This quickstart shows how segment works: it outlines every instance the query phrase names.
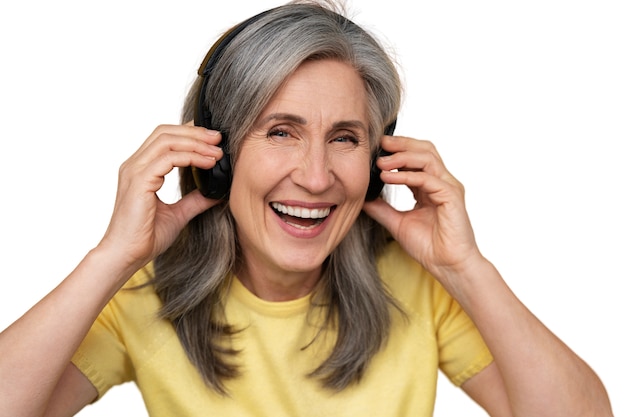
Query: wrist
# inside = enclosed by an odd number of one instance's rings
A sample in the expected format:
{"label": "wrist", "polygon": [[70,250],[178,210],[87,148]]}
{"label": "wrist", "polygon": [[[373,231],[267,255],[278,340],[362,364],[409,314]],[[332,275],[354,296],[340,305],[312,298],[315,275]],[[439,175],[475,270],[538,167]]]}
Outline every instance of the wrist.
{"label": "wrist", "polygon": [[106,275],[102,277],[113,284],[118,289],[125,284],[128,279],[138,270],[147,263],[147,261],[139,260],[129,255],[127,251],[121,247],[103,239],[97,246],[90,250],[85,258],[85,262],[89,265],[96,267]]}
{"label": "wrist", "polygon": [[463,262],[441,268],[435,276],[449,293],[454,298],[465,308],[471,305],[473,301],[477,297],[481,297],[493,288],[493,282],[502,282],[500,275],[493,264],[478,252],[466,258]]}

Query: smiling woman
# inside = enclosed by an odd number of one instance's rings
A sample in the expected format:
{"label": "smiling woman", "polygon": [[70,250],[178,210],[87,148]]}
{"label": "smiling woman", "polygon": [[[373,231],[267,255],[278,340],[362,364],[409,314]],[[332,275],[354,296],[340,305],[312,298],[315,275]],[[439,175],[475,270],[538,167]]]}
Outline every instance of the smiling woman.
{"label": "smiling woman", "polygon": [[[432,416],[439,370],[492,416],[611,416],[611,408],[602,383],[591,368],[544,326],[511,291],[494,266],[479,251],[466,210],[463,185],[447,170],[435,146],[427,141],[392,135],[403,91],[395,65],[377,40],[329,2],[296,1],[258,14],[227,31],[210,50],[187,97],[180,125],[160,125],[121,166],[113,215],[105,235],[60,285],[0,334],[0,416],[70,415],[103,396],[111,387],[134,380],[151,416],[245,415],[306,416],[323,415]],[[396,210],[380,192],[379,181],[406,188],[420,204],[406,211]],[[166,174],[178,168],[182,198],[168,205],[158,198]]]}
{"label": "smiling woman", "polygon": [[[217,342],[233,329],[220,323],[223,319],[215,315],[215,326],[196,326],[207,311],[215,311],[214,301],[233,280],[239,281],[256,296],[269,301],[285,301],[303,297],[314,291],[316,303],[326,304],[330,293],[331,304],[326,312],[326,328],[336,319],[341,332],[348,332],[335,345],[332,356],[310,369],[324,378],[328,387],[343,388],[359,377],[367,363],[383,342],[389,326],[389,305],[394,303],[381,284],[376,269],[376,253],[385,242],[370,242],[373,237],[381,239],[383,230],[361,211],[366,194],[373,151],[377,148],[382,129],[396,117],[399,108],[401,88],[397,72],[384,51],[372,37],[339,14],[316,6],[308,5],[275,10],[252,21],[221,51],[222,55],[213,65],[209,80],[199,78],[196,84],[205,83],[211,110],[210,124],[228,135],[228,151],[234,164],[229,199],[191,221],[190,226],[209,231],[202,234],[184,233],[156,262],[155,288],[165,302],[166,317],[176,323],[181,339],[192,357],[206,356],[207,346],[188,340],[189,335],[206,334],[196,340],[212,340],[216,350],[222,349]],[[212,362],[195,363],[200,367],[219,364],[220,369],[232,369],[222,375],[212,369],[205,369],[204,376],[220,392],[224,391],[223,378],[235,372],[223,359],[223,355],[212,354]],[[193,192],[199,183],[192,170],[182,170],[181,178],[182,193]],[[183,113],[183,123],[196,115],[197,89],[193,86]],[[303,211],[320,210],[329,214],[321,221],[312,222],[294,215]],[[229,230],[225,240],[238,242],[232,252],[223,251],[223,241],[213,240],[224,227]],[[345,306],[333,300],[351,297],[355,311],[339,313]],[[206,248],[211,257],[191,255],[190,247]],[[260,97],[247,112],[234,111],[250,105],[250,94]],[[227,102],[233,112],[227,114],[216,102]],[[203,294],[197,305],[189,302],[191,295]],[[350,326],[348,321],[358,317],[361,323],[359,327]],[[233,87],[228,96],[221,96],[225,85]],[[353,283],[352,294],[343,294],[348,283]],[[353,248],[334,251],[341,244]],[[218,270],[219,265],[229,265],[228,271]],[[182,262],[188,266],[183,272],[178,265]],[[337,265],[335,273],[327,265]],[[196,235],[206,241],[194,241]],[[182,291],[186,284],[189,294]]]}
{"label": "smiling woman", "polygon": [[[243,261],[237,275],[248,288],[259,288],[260,283],[272,298],[287,299],[305,295],[318,282],[324,260],[341,242],[360,213],[367,188],[371,153],[366,128],[368,120],[366,92],[361,78],[351,65],[336,61],[317,60],[303,63],[285,82],[260,115],[262,122],[252,134],[245,138],[237,160],[230,200],[231,211],[235,220]],[[326,213],[326,217],[311,220],[311,211]],[[281,207],[286,216],[277,216],[272,206]],[[281,277],[275,283],[267,282],[270,276]],[[291,111],[297,117],[286,117]]]}

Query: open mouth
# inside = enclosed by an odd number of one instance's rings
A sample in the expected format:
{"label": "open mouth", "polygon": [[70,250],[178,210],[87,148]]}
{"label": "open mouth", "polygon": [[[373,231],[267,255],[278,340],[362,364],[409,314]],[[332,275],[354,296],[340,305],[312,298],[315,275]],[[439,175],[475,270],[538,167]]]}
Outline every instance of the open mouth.
{"label": "open mouth", "polygon": [[296,206],[288,206],[277,202],[269,203],[272,208],[283,221],[294,227],[305,230],[314,228],[323,222],[330,214],[335,207],[314,208],[312,209]]}

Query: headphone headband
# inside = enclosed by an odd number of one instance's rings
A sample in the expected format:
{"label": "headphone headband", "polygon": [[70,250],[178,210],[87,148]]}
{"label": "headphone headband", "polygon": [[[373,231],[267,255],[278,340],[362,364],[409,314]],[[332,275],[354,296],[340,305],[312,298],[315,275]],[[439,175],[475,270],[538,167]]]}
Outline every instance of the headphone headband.
{"label": "headphone headband", "polygon": [[212,115],[205,104],[206,100],[206,89],[210,74],[218,61],[227,45],[244,29],[251,24],[255,22],[273,10],[271,9],[260,13],[231,28],[222,35],[212,46],[206,55],[197,71],[198,75],[203,79],[198,95],[195,115],[201,119],[196,121],[196,126],[200,121],[204,127],[210,128],[212,121]]}
{"label": "headphone headband", "polygon": [[[213,44],[203,60],[198,70],[198,75],[203,79],[198,93],[194,119],[195,126],[202,126],[209,129],[213,129],[211,112],[206,102],[206,92],[210,75],[222,55],[224,50],[235,37],[247,27],[276,9],[270,9],[251,17],[227,31]],[[214,168],[208,170],[192,167],[192,173],[196,185],[204,196],[213,199],[227,199],[232,181],[232,169],[230,155],[227,148],[228,138],[228,132],[221,131],[222,139],[220,145],[224,150],[224,155],[216,164]],[[380,177],[380,171],[376,165],[376,160],[380,155],[387,154],[382,149],[378,149],[371,163],[370,172],[370,181],[365,200],[372,200],[378,197],[384,185]],[[384,135],[393,135],[396,123],[396,119],[384,128]],[[344,16],[338,15],[349,24],[358,26]]]}

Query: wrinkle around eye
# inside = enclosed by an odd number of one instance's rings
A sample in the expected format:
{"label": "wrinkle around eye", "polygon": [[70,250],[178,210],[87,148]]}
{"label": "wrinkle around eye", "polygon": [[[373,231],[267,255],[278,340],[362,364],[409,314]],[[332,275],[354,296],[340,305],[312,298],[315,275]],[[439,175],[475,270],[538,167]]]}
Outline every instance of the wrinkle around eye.
{"label": "wrinkle around eye", "polygon": [[274,126],[268,129],[264,129],[263,137],[265,142],[270,146],[291,147],[302,143],[300,134],[295,128],[288,126],[283,125],[279,126]]}
{"label": "wrinkle around eye", "polygon": [[349,132],[340,132],[335,134],[330,138],[329,142],[343,149],[348,150],[365,149],[369,150],[369,140],[365,139],[357,133]]}
{"label": "wrinkle around eye", "polygon": [[352,144],[356,146],[360,145],[362,142],[358,137],[351,135],[340,135],[331,140],[334,142],[343,143],[348,143]]}
{"label": "wrinkle around eye", "polygon": [[271,129],[267,134],[268,137],[277,136],[282,138],[286,138],[292,135],[284,129]]}

